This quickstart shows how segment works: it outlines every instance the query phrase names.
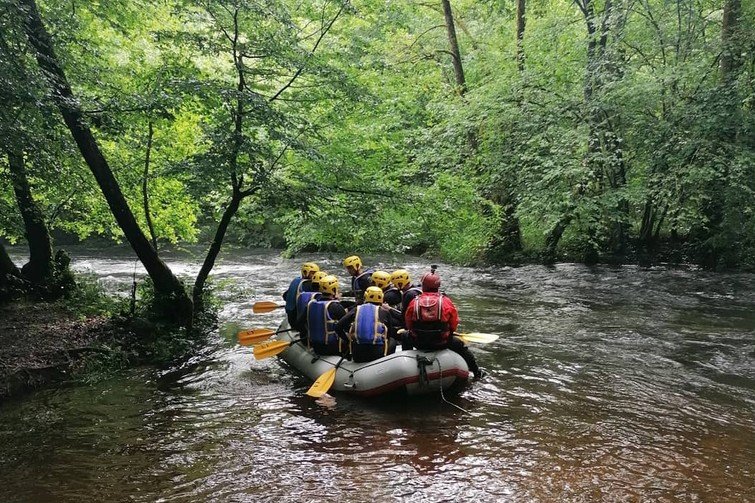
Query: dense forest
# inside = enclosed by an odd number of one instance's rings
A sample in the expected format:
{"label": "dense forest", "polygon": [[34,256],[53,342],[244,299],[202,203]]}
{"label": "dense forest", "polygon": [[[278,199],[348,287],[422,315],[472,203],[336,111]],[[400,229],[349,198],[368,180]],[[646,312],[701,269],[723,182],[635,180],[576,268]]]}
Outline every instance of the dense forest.
{"label": "dense forest", "polygon": [[[314,250],[426,253],[459,263],[573,260],[587,262],[693,262],[709,268],[752,267],[755,262],[755,113],[755,4],[738,0],[445,0],[434,1],[346,0],[113,0],[108,2],[1,0],[0,5],[0,237],[11,243],[28,241],[31,260],[19,271],[0,244],[0,277],[50,286],[66,282],[64,254],[55,254],[51,236],[85,239],[97,236],[131,243],[159,292],[173,296],[186,311],[201,300],[205,282],[224,243],[287,248],[287,253]],[[160,250],[175,243],[207,243],[207,255],[190,295],[161,259]]]}

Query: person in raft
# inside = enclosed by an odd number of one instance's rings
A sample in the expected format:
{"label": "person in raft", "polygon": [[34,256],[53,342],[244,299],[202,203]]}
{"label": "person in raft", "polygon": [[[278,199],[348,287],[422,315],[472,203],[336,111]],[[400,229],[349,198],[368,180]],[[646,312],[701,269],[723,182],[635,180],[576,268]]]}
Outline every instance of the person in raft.
{"label": "person in raft", "polygon": [[302,265],[301,272],[301,276],[294,278],[291,282],[288,288],[282,295],[285,302],[285,311],[290,325],[293,327],[296,321],[297,314],[296,311],[296,302],[301,291],[312,291],[311,279],[319,269],[318,265],[311,262],[307,262]]}
{"label": "person in raft", "polygon": [[343,341],[347,342],[353,361],[359,363],[372,361],[395,352],[397,335],[395,326],[389,313],[389,309],[383,305],[384,296],[382,290],[376,286],[371,286],[366,289],[364,296],[364,303],[357,306],[343,317],[336,326],[336,331]]}
{"label": "person in raft", "polygon": [[391,283],[401,292],[401,299],[399,309],[401,309],[402,317],[412,299],[421,294],[422,290],[419,286],[412,284],[410,275],[408,271],[404,269],[399,269],[391,272]]}
{"label": "person in raft", "polygon": [[351,277],[351,284],[353,293],[357,304],[362,304],[363,300],[364,292],[371,284],[371,275],[375,272],[371,269],[364,270],[360,256],[352,255],[343,260],[343,265]]}
{"label": "person in raft", "polygon": [[321,270],[314,273],[311,282],[311,291],[304,291],[299,294],[296,303],[296,322],[290,326],[299,332],[303,339],[306,337],[306,312],[308,303],[313,300],[320,300],[321,294],[319,290],[320,286],[320,281],[325,277],[329,275],[325,272]]}
{"label": "person in raft", "polygon": [[470,350],[459,337],[452,336],[458,325],[458,311],[450,298],[439,292],[441,280],[437,274],[431,272],[423,276],[421,281],[423,293],[411,300],[405,313],[405,322],[409,335],[403,339],[402,349],[411,349],[411,346],[424,350],[436,350],[446,348],[450,349],[461,355],[474,375],[475,379],[481,378],[483,373]]}
{"label": "person in raft", "polygon": [[371,275],[371,280],[373,285],[380,288],[383,292],[383,301],[389,308],[389,312],[392,323],[398,328],[403,328],[404,323],[401,308],[402,295],[399,289],[392,285],[391,280],[391,274],[384,271],[376,271]]}
{"label": "person in raft", "polygon": [[339,301],[339,286],[338,279],[334,276],[330,275],[320,279],[320,287],[321,299],[308,302],[306,312],[306,325],[308,344],[318,355],[340,355],[342,351],[341,341],[336,331],[336,323],[346,315],[346,311]]}
{"label": "person in raft", "polygon": [[383,300],[386,304],[391,305],[391,300],[396,300],[395,288],[391,284],[391,274],[384,271],[374,271],[370,277],[371,285],[380,288],[383,292]]}

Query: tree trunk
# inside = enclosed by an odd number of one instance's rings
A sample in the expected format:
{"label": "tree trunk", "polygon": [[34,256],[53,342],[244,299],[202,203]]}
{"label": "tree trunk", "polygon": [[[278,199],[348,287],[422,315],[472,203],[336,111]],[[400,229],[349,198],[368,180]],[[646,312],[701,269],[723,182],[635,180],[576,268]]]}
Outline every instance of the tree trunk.
{"label": "tree trunk", "polygon": [[117,222],[153,281],[156,292],[162,296],[170,298],[178,321],[187,326],[191,326],[193,311],[192,303],[181,283],[161,259],[140,228],[107,162],[99,148],[91,131],[83,119],[81,110],[55,54],[49,34],[41,19],[35,0],[18,0],[27,12],[25,28],[30,44],[35,48],[37,61],[44,73],[53,91],[53,97],[77,145],[100,187]]}
{"label": "tree trunk", "polygon": [[148,189],[148,185],[150,162],[151,153],[153,138],[153,125],[152,121],[149,121],[148,128],[148,139],[142,183],[143,207],[147,224],[150,234],[152,245],[156,252],[158,251],[157,243],[157,239],[149,207]]}
{"label": "tree trunk", "polygon": [[0,241],[0,281],[7,275],[13,276],[19,278],[21,277],[21,273],[15,264],[8,255],[7,251],[2,243]]}
{"label": "tree trunk", "polygon": [[523,40],[525,31],[526,19],[526,0],[517,0],[516,21],[516,59],[519,72],[523,72],[525,68],[525,61],[523,49]]}
{"label": "tree trunk", "polygon": [[493,198],[493,202],[501,206],[503,211],[499,223],[497,231],[490,242],[488,255],[490,259],[499,262],[507,262],[517,258],[515,255],[522,250],[520,224],[516,213],[517,209],[517,202],[512,190],[508,190],[501,196]]}
{"label": "tree trunk", "polygon": [[546,263],[551,263],[555,261],[556,255],[556,250],[559,242],[564,232],[570,223],[573,217],[570,212],[567,212],[564,217],[556,223],[556,224],[546,237],[543,255],[543,258]]}
{"label": "tree trunk", "polygon": [[13,188],[18,206],[24,222],[25,232],[30,254],[30,261],[22,267],[22,275],[34,284],[43,285],[50,283],[53,279],[55,268],[51,239],[43,213],[32,197],[31,189],[26,172],[23,153],[19,151],[14,152],[8,151],[8,160]]}
{"label": "tree trunk", "polygon": [[213,240],[200,270],[195,281],[193,289],[193,300],[197,309],[201,309],[204,286],[209,275],[214,266],[216,260],[221,248],[223,241],[231,220],[236,213],[243,198],[243,194],[235,190],[229,204],[226,208],[217,229]]}
{"label": "tree trunk", "polygon": [[722,52],[720,62],[721,81],[726,84],[730,83],[735,79],[742,64],[742,52],[738,38],[738,31],[741,13],[741,0],[725,0],[723,8],[722,31],[721,35],[722,45]]}
{"label": "tree trunk", "polygon": [[458,42],[454,22],[450,1],[451,0],[441,0],[445,18],[445,22],[450,46],[450,51],[452,56],[455,78],[459,93],[462,95],[466,92],[466,85]]}
{"label": "tree trunk", "polygon": [[[719,123],[718,138],[720,149],[724,152],[737,142],[741,118],[740,101],[737,95],[736,81],[741,70],[743,48],[738,34],[741,12],[741,0],[724,0],[721,38],[720,79],[719,92],[725,100],[723,112],[724,117]],[[708,189],[709,198],[702,208],[707,221],[705,226],[699,232],[701,243],[698,260],[704,268],[715,269],[720,265],[721,259],[728,252],[717,238],[723,231],[724,221],[727,208],[727,187],[729,183],[729,170],[728,163],[724,163],[719,176],[710,185]]]}
{"label": "tree trunk", "polygon": [[[588,127],[587,150],[585,163],[588,168],[588,184],[595,188],[590,190],[598,195],[609,190],[621,191],[626,184],[626,168],[621,146],[621,137],[617,134],[612,111],[603,104],[603,91],[607,85],[619,79],[621,75],[621,66],[615,55],[610,52],[608,45],[609,35],[617,36],[622,32],[626,19],[626,14],[621,12],[610,0],[606,0],[600,20],[596,15],[594,0],[574,0],[584,15],[587,33],[585,80],[583,92]],[[604,247],[612,253],[624,255],[627,249],[627,226],[629,207],[628,202],[622,198],[617,202],[616,211],[596,215],[595,222],[606,221],[609,232],[607,236],[601,236],[594,223],[588,223],[588,242],[585,252],[586,262],[597,259],[597,243],[605,243]]]}
{"label": "tree trunk", "polygon": [[21,278],[21,273],[9,256],[3,244],[0,241],[0,303],[8,301],[21,295],[26,289],[26,282]]}

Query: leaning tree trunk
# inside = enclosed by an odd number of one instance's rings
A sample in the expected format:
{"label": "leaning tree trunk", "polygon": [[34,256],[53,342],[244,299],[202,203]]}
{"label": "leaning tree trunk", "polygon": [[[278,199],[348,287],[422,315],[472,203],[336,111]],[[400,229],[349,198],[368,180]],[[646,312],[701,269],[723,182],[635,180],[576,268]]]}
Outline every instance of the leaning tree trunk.
{"label": "leaning tree trunk", "polygon": [[53,259],[53,253],[50,235],[42,211],[33,199],[26,171],[23,153],[8,151],[8,161],[12,184],[18,206],[24,222],[25,234],[28,244],[30,255],[29,261],[22,269],[23,276],[31,282],[38,285],[44,285],[50,283],[54,278],[55,265]]}
{"label": "leaning tree trunk", "polygon": [[450,0],[441,0],[444,13],[447,31],[452,58],[455,78],[459,93],[462,95],[466,92],[466,83],[462,63],[450,2]]}
{"label": "leaning tree trunk", "polygon": [[236,213],[243,198],[243,195],[235,189],[232,198],[225,210],[218,226],[213,240],[200,270],[195,281],[193,289],[193,300],[195,305],[198,308],[202,306],[203,291],[207,279],[210,273],[213,268],[218,255],[221,249],[224,238],[230,223],[233,217]]}
{"label": "leaning tree trunk", "polygon": [[114,176],[91,131],[83,119],[81,110],[54,51],[49,33],[44,25],[34,0],[18,0],[26,9],[25,29],[30,43],[36,51],[36,58],[52,89],[54,99],[77,145],[100,187],[107,202],[116,220],[153,282],[156,292],[162,296],[172,298],[171,303],[179,322],[191,327],[193,312],[192,301],[187,295],[182,284],[161,259],[140,228]]}

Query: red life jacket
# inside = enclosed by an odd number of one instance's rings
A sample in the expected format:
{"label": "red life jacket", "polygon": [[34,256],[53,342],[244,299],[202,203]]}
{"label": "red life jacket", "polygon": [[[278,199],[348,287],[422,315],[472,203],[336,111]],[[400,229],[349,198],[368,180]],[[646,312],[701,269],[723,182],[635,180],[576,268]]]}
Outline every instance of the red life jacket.
{"label": "red life jacket", "polygon": [[413,323],[412,330],[415,340],[420,347],[441,345],[446,343],[450,335],[450,329],[447,316],[444,316],[443,309],[444,298],[442,294],[435,292],[426,292],[413,299],[413,307],[411,315]]}

